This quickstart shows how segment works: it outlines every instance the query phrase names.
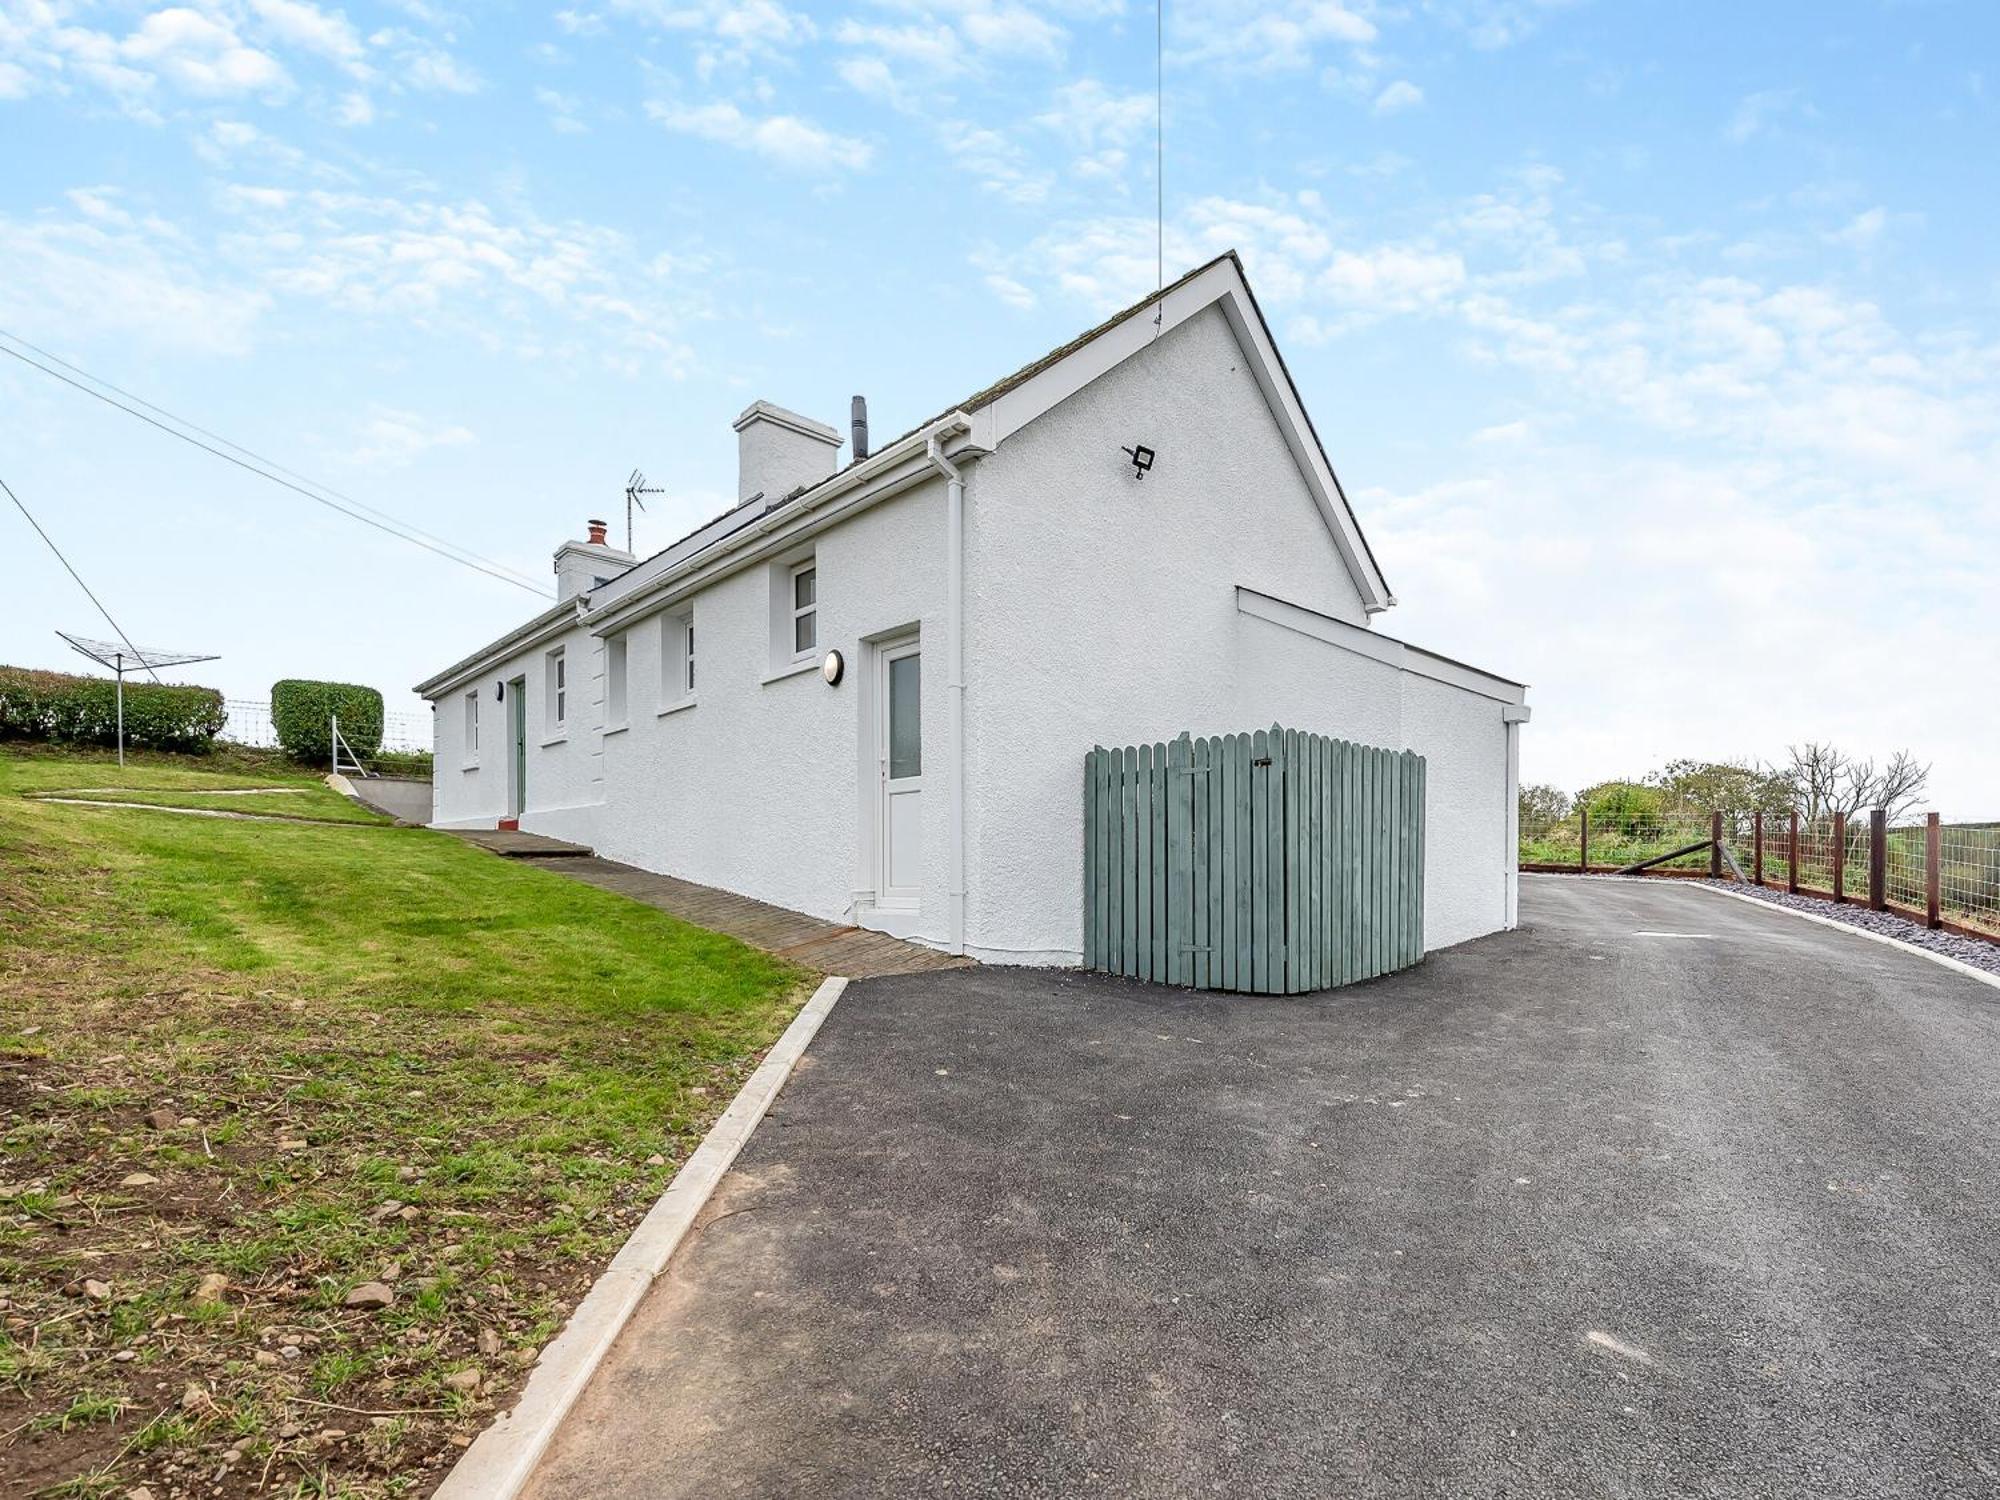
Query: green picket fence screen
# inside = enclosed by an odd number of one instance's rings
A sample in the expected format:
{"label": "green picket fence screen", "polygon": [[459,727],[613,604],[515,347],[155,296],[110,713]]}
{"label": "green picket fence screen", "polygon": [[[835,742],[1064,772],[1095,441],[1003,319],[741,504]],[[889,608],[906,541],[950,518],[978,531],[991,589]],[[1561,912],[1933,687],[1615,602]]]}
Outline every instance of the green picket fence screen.
{"label": "green picket fence screen", "polygon": [[1354,982],[1415,964],[1423,957],[1425,763],[1423,757],[1275,727],[1271,730],[1091,751],[1085,757],[1084,961],[1089,968],[1191,988],[1260,993],[1300,993]]}

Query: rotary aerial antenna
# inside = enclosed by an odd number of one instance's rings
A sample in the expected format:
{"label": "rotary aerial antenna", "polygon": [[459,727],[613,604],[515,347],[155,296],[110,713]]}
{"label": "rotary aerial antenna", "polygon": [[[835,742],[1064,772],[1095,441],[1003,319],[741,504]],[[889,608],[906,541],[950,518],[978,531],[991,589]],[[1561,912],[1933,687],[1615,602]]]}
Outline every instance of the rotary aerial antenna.
{"label": "rotary aerial antenna", "polygon": [[627,552],[634,552],[633,540],[634,530],[634,507],[643,512],[646,508],[641,496],[664,493],[664,488],[648,486],[643,471],[635,468],[628,478],[625,488],[627,535]]}

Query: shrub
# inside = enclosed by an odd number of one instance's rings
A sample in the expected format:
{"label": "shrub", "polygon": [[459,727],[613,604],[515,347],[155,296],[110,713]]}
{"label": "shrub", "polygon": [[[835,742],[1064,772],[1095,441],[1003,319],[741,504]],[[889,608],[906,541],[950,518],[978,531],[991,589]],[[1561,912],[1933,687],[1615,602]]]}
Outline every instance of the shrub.
{"label": "shrub", "polygon": [[331,763],[331,718],[338,715],[342,738],[357,757],[370,757],[379,749],[383,731],[383,699],[379,690],[359,685],[296,679],[275,682],[271,695],[272,721],[281,746],[292,759],[321,767]]}
{"label": "shrub", "polygon": [[[108,746],[117,742],[118,712],[115,680],[0,666],[0,737]],[[210,688],[139,681],[127,677],[124,694],[124,732],[127,745],[200,753],[208,750],[227,718],[221,692]]]}
{"label": "shrub", "polygon": [[1641,839],[1657,838],[1661,832],[1663,805],[1662,795],[1654,788],[1631,782],[1609,782],[1588,790],[1581,798],[1587,809],[1593,834],[1600,831]]}

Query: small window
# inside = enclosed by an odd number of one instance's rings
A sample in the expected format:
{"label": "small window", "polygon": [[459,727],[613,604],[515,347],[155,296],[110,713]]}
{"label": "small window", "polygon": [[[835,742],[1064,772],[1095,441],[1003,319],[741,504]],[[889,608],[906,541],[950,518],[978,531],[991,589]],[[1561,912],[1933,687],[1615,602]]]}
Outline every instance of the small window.
{"label": "small window", "polygon": [[816,564],[810,560],[793,568],[791,575],[792,648],[795,659],[810,656],[816,648],[817,640],[816,618]]}
{"label": "small window", "polygon": [[479,753],[479,730],[480,696],[476,690],[465,694],[463,702],[463,749],[466,760],[475,760]]}
{"label": "small window", "polygon": [[622,634],[611,638],[605,642],[606,662],[607,727],[622,727],[627,721],[628,639]]}
{"label": "small window", "polygon": [[664,617],[661,628],[661,696],[663,708],[685,702],[693,697],[695,689],[695,644],[693,616],[691,612]]}
{"label": "small window", "polygon": [[567,694],[566,657],[563,649],[559,648],[546,657],[547,712],[548,726],[551,732],[561,732],[566,724]]}

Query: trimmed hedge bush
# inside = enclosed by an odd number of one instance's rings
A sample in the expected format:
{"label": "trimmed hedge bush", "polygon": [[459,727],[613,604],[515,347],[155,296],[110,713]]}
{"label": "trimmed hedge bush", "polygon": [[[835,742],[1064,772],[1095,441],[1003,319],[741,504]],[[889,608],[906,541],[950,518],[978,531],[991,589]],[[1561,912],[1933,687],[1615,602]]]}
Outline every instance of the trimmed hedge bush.
{"label": "trimmed hedge bush", "polygon": [[[114,679],[0,666],[0,738],[8,738],[110,746],[117,742],[117,697]],[[125,740],[129,746],[198,753],[207,751],[225,723],[226,713],[220,690],[192,685],[163,685],[127,676],[124,695]]]}
{"label": "trimmed hedge bush", "polygon": [[323,767],[332,762],[331,718],[338,715],[342,738],[357,757],[371,757],[379,750],[383,732],[383,699],[379,690],[360,685],[288,678],[274,684],[271,693],[271,717],[281,747],[292,759]]}

